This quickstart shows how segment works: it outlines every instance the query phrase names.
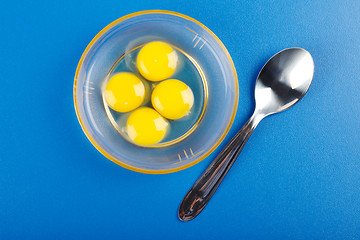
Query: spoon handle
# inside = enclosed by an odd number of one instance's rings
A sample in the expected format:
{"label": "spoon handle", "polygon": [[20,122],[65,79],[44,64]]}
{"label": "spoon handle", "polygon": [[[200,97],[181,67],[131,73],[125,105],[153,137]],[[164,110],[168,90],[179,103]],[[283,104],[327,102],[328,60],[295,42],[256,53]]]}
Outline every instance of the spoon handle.
{"label": "spoon handle", "polygon": [[239,155],[245,144],[261,119],[257,118],[255,113],[224,148],[189,191],[184,198],[180,205],[178,214],[181,221],[189,221],[196,217],[203,209],[209,201],[228,172]]}

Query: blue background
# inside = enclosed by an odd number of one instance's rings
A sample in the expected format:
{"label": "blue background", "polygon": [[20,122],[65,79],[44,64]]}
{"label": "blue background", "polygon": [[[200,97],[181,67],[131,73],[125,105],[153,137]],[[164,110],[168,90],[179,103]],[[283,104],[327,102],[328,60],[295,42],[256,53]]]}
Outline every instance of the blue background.
{"label": "blue background", "polygon": [[[360,239],[360,96],[359,92],[360,48],[360,1],[324,1],[237,1],[231,0],[181,1],[108,1],[35,1],[3,1],[0,10],[0,73],[1,85],[0,111],[0,239],[214,239]],[[272,116],[261,122],[221,186],[203,212],[193,221],[184,224],[177,219],[178,205],[185,194],[216,155],[210,157],[192,168],[176,173],[164,175],[147,175],[126,170],[103,157],[87,140],[78,123],[73,106],[73,78],[77,64],[84,49],[94,36],[105,26],[123,15],[145,9],[162,9],[175,11],[191,16],[208,26],[223,42],[232,56],[238,73],[240,96],[237,116],[227,140],[246,122],[254,109],[253,90],[257,73],[268,58],[282,49],[294,46],[304,47],[313,55],[316,73],[308,93],[296,106],[280,114]]]}

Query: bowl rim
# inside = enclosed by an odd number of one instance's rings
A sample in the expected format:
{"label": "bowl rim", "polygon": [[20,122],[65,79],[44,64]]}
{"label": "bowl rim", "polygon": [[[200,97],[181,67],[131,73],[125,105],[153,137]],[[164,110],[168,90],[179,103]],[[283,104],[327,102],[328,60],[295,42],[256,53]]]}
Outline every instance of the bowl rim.
{"label": "bowl rim", "polygon": [[[73,90],[74,106],[77,118],[80,124],[82,129],[86,136],[96,149],[107,158],[113,162],[127,169],[137,172],[149,174],[163,174],[176,172],[190,167],[200,162],[209,156],[220,144],[222,142],[229,131],[234,121],[238,105],[239,96],[238,81],[237,73],[234,64],[230,55],[228,51],[224,45],[216,35],[209,29],[204,25],[198,21],[186,15],[172,11],[162,10],[146,10],[132,13],[119,18],[109,24],[98,33],[96,35],[87,46],[82,55],[77,66],[74,79]],[[211,34],[218,43],[227,57],[232,69],[233,75],[234,76],[235,90],[234,106],[230,120],[225,130],[221,136],[218,140],[204,155],[193,161],[189,163],[182,166],[170,169],[162,170],[155,170],[143,169],[131,166],[120,161],[120,160],[113,157],[102,148],[95,140],[88,131],[85,126],[79,111],[78,104],[78,97],[76,92],[77,88],[78,79],[79,75],[83,62],[89,51],[93,46],[96,41],[106,32],[114,26],[123,21],[133,17],[147,14],[164,14],[177,16],[193,22],[199,25],[206,31]]]}

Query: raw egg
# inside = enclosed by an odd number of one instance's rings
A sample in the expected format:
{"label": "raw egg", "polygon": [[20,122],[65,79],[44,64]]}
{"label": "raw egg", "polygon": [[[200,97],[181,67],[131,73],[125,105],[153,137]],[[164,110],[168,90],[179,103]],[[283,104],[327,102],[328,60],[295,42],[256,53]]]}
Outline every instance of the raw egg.
{"label": "raw egg", "polygon": [[153,145],[161,141],[165,136],[169,128],[169,124],[167,120],[163,118],[160,114],[153,109],[148,107],[142,107],[132,112],[127,121],[126,127],[127,133],[130,139],[136,144],[144,146],[148,146]]}
{"label": "raw egg", "polygon": [[151,100],[153,106],[160,114],[166,118],[174,120],[181,118],[188,114],[194,103],[194,96],[192,91],[190,87],[183,82],[175,79],[170,79],[162,82],[157,85],[154,89],[152,93]]}
{"label": "raw egg", "polygon": [[163,42],[155,41],[156,42],[151,42],[145,45],[139,52],[137,58],[137,67],[142,76],[147,79],[151,81],[160,81],[168,78],[172,76],[175,71],[178,61],[178,56],[175,50],[169,45]]}
{"label": "raw egg", "polygon": [[105,93],[105,97],[106,101],[110,108],[116,111],[121,112],[128,112],[135,109],[140,106],[143,102],[145,97],[145,87],[142,81],[138,77],[131,73],[125,72],[115,74],[115,75],[111,77],[106,86]]}

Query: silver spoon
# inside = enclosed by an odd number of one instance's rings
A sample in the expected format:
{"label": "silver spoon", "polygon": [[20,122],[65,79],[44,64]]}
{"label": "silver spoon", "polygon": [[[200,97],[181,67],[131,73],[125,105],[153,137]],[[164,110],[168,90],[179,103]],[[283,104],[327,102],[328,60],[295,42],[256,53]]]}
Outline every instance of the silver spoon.
{"label": "silver spoon", "polygon": [[229,170],[239,155],[245,144],[260,121],[266,116],[283,111],[291,107],[303,97],[307,91],[313,78],[314,70],[314,64],[311,54],[304,49],[300,48],[290,48],[279,52],[270,59],[263,67],[258,75],[255,87],[255,95],[256,105],[254,113],[237,134],[230,141],[185,196],[180,206],[178,215],[181,221],[189,221],[196,217],[203,209],[209,201],[215,192]]}

